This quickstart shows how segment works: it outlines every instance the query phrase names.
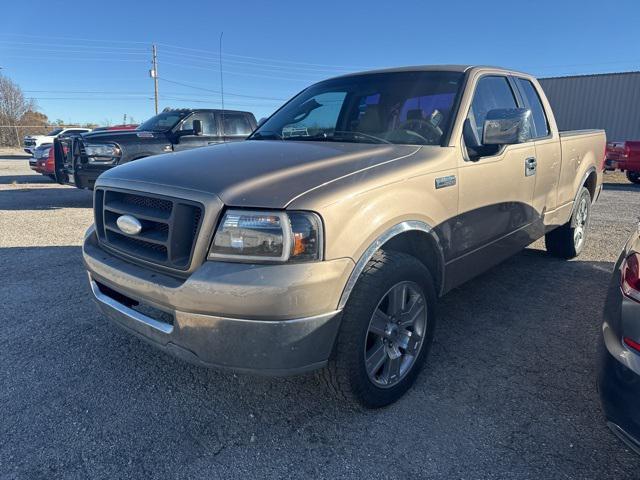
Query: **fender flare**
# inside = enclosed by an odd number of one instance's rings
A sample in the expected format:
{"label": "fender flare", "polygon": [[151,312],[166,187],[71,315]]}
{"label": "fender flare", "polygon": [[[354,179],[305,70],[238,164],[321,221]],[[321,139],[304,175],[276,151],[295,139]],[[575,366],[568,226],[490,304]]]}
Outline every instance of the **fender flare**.
{"label": "fender flare", "polygon": [[[589,177],[593,173],[597,173],[596,166],[592,166],[587,169],[582,178],[580,182],[574,197],[572,211],[572,216],[577,205],[576,204],[577,200],[582,188]],[[593,199],[592,197],[592,204],[595,203],[596,198],[595,194]]]}
{"label": "fender flare", "polygon": [[346,304],[352,291],[368,262],[379,249],[383,245],[392,238],[403,233],[411,231],[418,231],[426,233],[432,237],[435,242],[439,255],[439,260],[441,268],[440,289],[439,293],[441,296],[445,284],[444,281],[445,263],[443,250],[438,236],[433,227],[424,222],[411,220],[402,222],[395,225],[384,232],[373,241],[367,248],[360,257],[351,273],[343,290],[338,306],[338,310],[342,310]]}

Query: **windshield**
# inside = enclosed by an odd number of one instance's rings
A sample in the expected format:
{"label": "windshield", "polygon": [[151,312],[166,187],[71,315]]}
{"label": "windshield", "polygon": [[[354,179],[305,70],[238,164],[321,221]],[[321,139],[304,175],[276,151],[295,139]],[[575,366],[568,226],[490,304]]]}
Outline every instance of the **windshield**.
{"label": "windshield", "polygon": [[48,136],[55,136],[59,134],[64,130],[62,129],[55,129],[53,130],[46,135]]}
{"label": "windshield", "polygon": [[290,141],[337,141],[341,142],[439,145],[453,115],[453,104],[462,82],[463,74],[458,72],[423,71],[369,74],[333,79],[314,85],[294,98],[262,125],[249,139],[255,140],[274,139]]}
{"label": "windshield", "polygon": [[190,112],[184,112],[173,111],[169,112],[163,112],[151,118],[140,125],[136,130],[145,131],[166,131],[172,128],[181,120],[187,116]]}

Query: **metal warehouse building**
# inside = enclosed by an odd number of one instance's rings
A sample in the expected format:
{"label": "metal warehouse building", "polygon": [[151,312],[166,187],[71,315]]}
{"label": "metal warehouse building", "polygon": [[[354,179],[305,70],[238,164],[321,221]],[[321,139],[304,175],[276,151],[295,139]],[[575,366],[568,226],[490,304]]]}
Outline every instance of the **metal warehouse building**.
{"label": "metal warehouse building", "polygon": [[608,141],[640,140],[640,72],[617,73],[559,77],[540,79],[541,84],[552,106],[560,130],[586,129],[591,128],[605,129]]}

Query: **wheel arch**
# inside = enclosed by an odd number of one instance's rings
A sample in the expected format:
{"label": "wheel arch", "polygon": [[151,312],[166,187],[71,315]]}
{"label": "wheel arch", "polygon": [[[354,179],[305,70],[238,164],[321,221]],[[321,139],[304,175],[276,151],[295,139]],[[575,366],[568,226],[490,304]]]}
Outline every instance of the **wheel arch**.
{"label": "wheel arch", "polygon": [[592,202],[595,201],[596,190],[597,186],[597,173],[595,167],[591,167],[585,174],[581,187],[583,186],[587,188],[591,196]]}
{"label": "wheel arch", "polygon": [[437,293],[441,295],[445,286],[444,277],[445,265],[442,247],[438,236],[431,225],[421,221],[410,220],[399,223],[388,229],[375,239],[361,255],[349,277],[339,301],[338,309],[344,308],[354,287],[367,264],[378,250],[392,250],[407,253],[418,259],[433,274]]}

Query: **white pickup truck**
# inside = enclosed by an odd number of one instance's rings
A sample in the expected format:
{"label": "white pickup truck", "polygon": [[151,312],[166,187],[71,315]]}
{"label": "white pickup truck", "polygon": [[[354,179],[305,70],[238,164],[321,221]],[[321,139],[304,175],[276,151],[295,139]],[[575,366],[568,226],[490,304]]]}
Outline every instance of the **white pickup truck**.
{"label": "white pickup truck", "polygon": [[50,143],[52,144],[55,139],[61,136],[85,133],[92,130],[88,128],[73,127],[69,128],[58,128],[53,130],[45,135],[29,135],[24,137],[24,146],[23,148],[25,152],[30,154],[33,156],[36,148],[44,144]]}

